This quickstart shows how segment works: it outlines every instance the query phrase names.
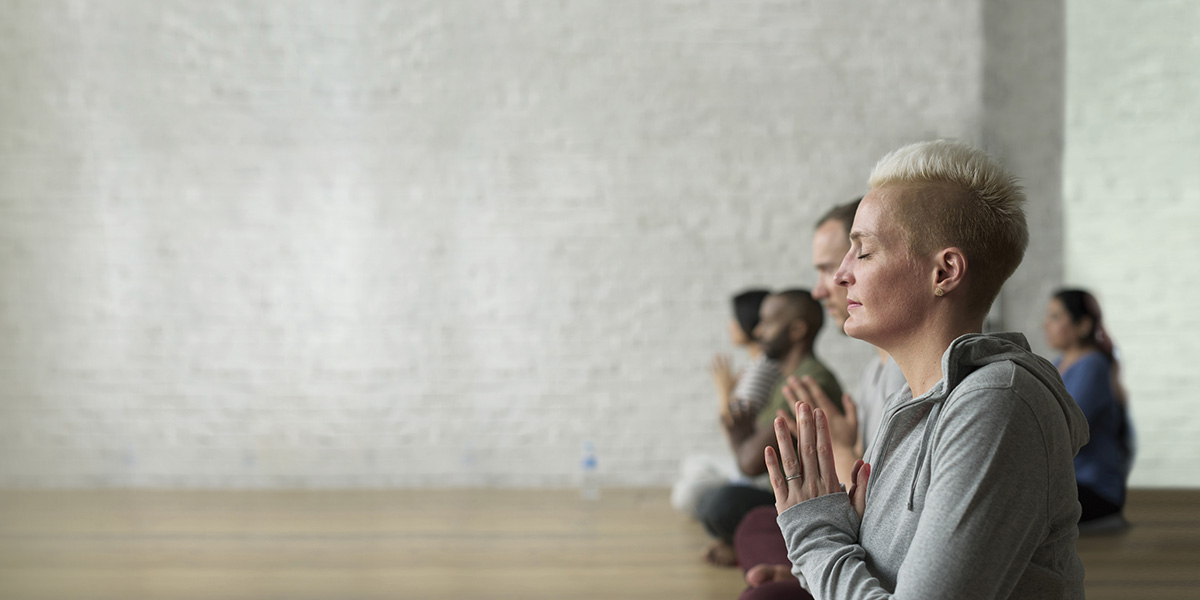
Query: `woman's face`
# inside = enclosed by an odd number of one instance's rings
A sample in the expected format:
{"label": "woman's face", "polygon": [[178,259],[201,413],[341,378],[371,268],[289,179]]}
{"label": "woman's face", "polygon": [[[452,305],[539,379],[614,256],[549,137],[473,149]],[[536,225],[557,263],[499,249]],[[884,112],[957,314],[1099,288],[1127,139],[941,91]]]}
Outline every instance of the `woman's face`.
{"label": "woman's face", "polygon": [[890,216],[886,206],[905,190],[897,185],[874,189],[864,197],[857,211],[851,231],[851,248],[843,259],[836,275],[838,284],[846,288],[848,316],[844,331],[852,337],[866,341],[886,350],[894,343],[919,332],[934,298],[930,267],[922,258],[911,256],[904,238],[904,233]]}
{"label": "woman's face", "polygon": [[1053,297],[1048,303],[1043,325],[1045,338],[1048,345],[1058,351],[1064,351],[1079,344],[1079,334],[1077,325],[1072,322],[1070,315],[1063,305],[1061,301]]}
{"label": "woman's face", "polygon": [[733,344],[737,346],[745,346],[751,343],[752,340],[746,335],[737,319],[730,319],[728,326],[728,330],[730,338]]}

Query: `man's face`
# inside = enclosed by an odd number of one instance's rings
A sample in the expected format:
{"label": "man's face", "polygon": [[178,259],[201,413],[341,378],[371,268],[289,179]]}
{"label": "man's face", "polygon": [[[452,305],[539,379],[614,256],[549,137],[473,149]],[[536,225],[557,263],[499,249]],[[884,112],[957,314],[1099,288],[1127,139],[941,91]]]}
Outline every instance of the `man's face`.
{"label": "man's face", "polygon": [[814,267],[818,275],[816,285],[812,292],[812,297],[821,302],[827,313],[836,323],[841,330],[849,316],[847,308],[847,291],[845,287],[837,285],[835,275],[850,246],[845,224],[836,220],[830,220],[821,225],[814,234],[812,255]]}
{"label": "man's face", "polygon": [[765,357],[775,360],[780,360],[792,349],[793,343],[790,337],[790,326],[794,319],[789,313],[783,299],[774,295],[766,297],[760,308],[760,321],[754,331],[754,338],[760,342]]}

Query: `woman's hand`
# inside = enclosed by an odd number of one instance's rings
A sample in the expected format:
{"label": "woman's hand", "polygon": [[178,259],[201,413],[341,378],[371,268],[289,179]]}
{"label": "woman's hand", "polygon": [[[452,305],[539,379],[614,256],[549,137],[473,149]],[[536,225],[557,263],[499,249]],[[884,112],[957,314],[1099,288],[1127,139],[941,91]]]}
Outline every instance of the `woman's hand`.
{"label": "woman's hand", "polygon": [[717,392],[719,416],[722,422],[728,424],[733,420],[729,410],[733,401],[732,394],[737,382],[737,376],[733,373],[729,357],[724,355],[715,355],[710,366],[710,372],[714,386]]}
{"label": "woman's hand", "polygon": [[[800,380],[790,376],[783,390],[784,395],[793,403],[803,402],[813,409],[821,409],[829,425],[832,447],[839,480],[853,482],[855,478],[851,467],[862,455],[860,447],[856,406],[849,395],[842,395],[844,414],[837,408],[811,376],[806,376]],[[783,416],[793,436],[798,437],[795,419],[783,409],[778,412]]]}
{"label": "woman's hand", "polygon": [[731,394],[736,384],[738,378],[734,373],[731,366],[731,362],[728,356],[719,354],[714,356],[710,366],[710,372],[714,386],[720,394]]}
{"label": "woman's hand", "polygon": [[867,482],[869,478],[871,468],[869,464],[860,459],[854,463],[853,472],[851,479],[853,483],[848,491],[852,504],[856,511],[861,522],[865,509]]}
{"label": "woman's hand", "polygon": [[[796,424],[798,442],[794,452],[791,446],[791,434],[784,419],[778,416],[773,423],[780,450],[777,458],[772,447],[765,448],[765,460],[776,501],[776,510],[780,513],[806,500],[833,493],[843,493],[835,466],[834,455],[826,412],[819,408],[815,409],[802,402],[797,402],[795,407],[797,418]],[[859,460],[854,463],[850,500],[861,518],[865,509],[866,489],[871,467]]]}

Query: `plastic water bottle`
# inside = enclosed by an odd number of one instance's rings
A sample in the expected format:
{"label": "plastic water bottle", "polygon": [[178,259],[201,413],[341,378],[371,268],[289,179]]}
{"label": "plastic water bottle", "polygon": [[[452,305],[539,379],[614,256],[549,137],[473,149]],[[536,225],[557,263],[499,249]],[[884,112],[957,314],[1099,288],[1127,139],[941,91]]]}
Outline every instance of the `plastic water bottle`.
{"label": "plastic water bottle", "polygon": [[591,441],[585,441],[583,447],[583,454],[580,462],[581,466],[581,496],[583,500],[594,501],[599,500],[600,496],[600,489],[599,474],[597,470],[598,464],[594,446]]}

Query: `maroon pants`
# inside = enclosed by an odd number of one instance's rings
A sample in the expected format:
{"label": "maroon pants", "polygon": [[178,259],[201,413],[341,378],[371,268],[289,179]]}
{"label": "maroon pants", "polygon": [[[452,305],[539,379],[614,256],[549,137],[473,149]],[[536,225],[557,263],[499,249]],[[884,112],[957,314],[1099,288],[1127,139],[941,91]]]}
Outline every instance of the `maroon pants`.
{"label": "maroon pants", "polygon": [[[754,508],[741,520],[734,535],[733,544],[739,563],[745,572],[757,564],[787,565],[790,571],[791,563],[787,555],[787,549],[776,519],[777,514],[773,505]],[[812,600],[812,596],[800,586],[799,581],[792,576],[786,580],[766,583],[757,587],[747,587],[738,600]]]}

